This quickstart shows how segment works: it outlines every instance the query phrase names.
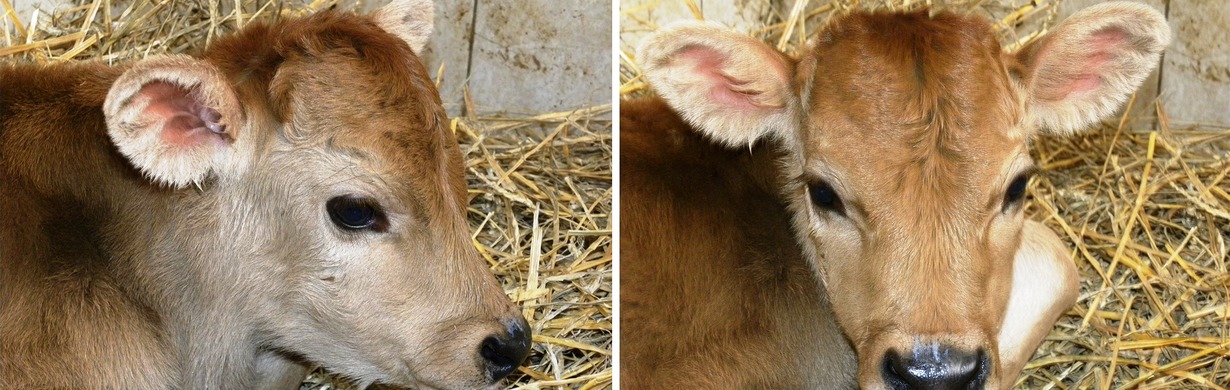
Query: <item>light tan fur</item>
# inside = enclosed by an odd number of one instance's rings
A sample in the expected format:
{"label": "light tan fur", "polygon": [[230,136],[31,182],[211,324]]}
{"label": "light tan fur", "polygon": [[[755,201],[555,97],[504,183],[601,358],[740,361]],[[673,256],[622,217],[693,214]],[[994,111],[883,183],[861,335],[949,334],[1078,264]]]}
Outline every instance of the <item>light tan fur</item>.
{"label": "light tan fur", "polygon": [[620,279],[621,387],[628,389],[822,389],[849,388],[854,382],[855,356],[837,328],[822,287],[816,283],[790,229],[790,217],[778,194],[778,161],[782,156],[773,140],[748,150],[729,150],[703,138],[659,99],[621,102],[621,176]]}
{"label": "light tan fur", "polygon": [[[1111,2],[1077,13],[1047,37],[1014,53],[1003,53],[987,21],[975,17],[923,11],[904,14],[854,13],[833,18],[795,61],[754,40],[704,24],[674,25],[645,40],[638,53],[649,81],[683,119],[717,143],[743,148],[766,137],[780,141],[779,190],[802,251],[826,292],[839,327],[858,356],[858,386],[868,389],[887,388],[883,362],[888,352],[904,353],[938,347],[985,352],[990,359],[985,388],[1008,388],[1056,318],[1075,301],[1075,273],[1066,251],[1055,249],[1057,238],[1036,232],[1040,227],[1025,221],[1021,205],[1005,203],[1005,193],[1015,178],[1034,169],[1026,142],[1040,127],[1067,134],[1108,116],[1150,72],[1168,39],[1168,28],[1158,12],[1136,4]],[[810,196],[815,183],[829,184],[843,203],[841,212],[816,207]],[[679,335],[639,346],[648,350],[672,350],[696,335],[682,329]],[[1041,276],[1059,278],[1056,283],[1022,286],[1015,282]],[[698,275],[672,274],[680,278],[717,277],[714,272],[697,266]],[[820,326],[810,336],[826,339],[839,329]],[[797,352],[783,349],[777,359],[797,359]],[[626,218],[661,211],[624,210]],[[636,258],[624,257],[625,268],[638,267]],[[642,249],[637,256],[655,258],[651,249]],[[660,235],[669,225],[640,234]],[[1014,269],[1029,270],[1033,275],[1014,276]],[[649,269],[662,260],[642,260]],[[629,172],[654,176],[654,169]],[[662,196],[660,192],[646,191],[644,197]],[[1005,317],[1017,322],[1005,329]],[[664,249],[678,244],[657,242]]]}
{"label": "light tan fur", "polygon": [[[479,353],[484,339],[508,332],[509,324],[523,320],[470,242],[462,158],[431,79],[408,42],[385,31],[371,17],[328,11],[272,26],[253,25],[217,41],[198,57],[165,56],[113,68],[100,63],[0,66],[0,254],[0,385],[18,389],[67,388],[161,389],[296,388],[308,365],[320,365],[365,385],[377,382],[417,388],[470,389],[489,386],[495,381]],[[364,196],[379,202],[387,218],[382,231],[346,231],[331,221],[325,202],[342,195]],[[165,107],[179,104],[216,110],[220,117],[167,114]],[[175,148],[166,130],[197,122],[201,125]],[[155,105],[151,96],[175,96]],[[393,5],[397,13],[417,6]]]}
{"label": "light tan fur", "polygon": [[1013,264],[1012,292],[1003,319],[1003,324],[997,339],[1002,369],[1005,373],[1020,372],[1033,355],[1035,347],[1048,335],[1054,318],[1059,317],[1076,300],[1079,289],[1079,274],[1070,255],[1071,250],[1067,248],[1057,235],[1040,223],[1026,220],[1021,247],[1017,252]]}
{"label": "light tan fur", "polygon": [[[1114,113],[1147,77],[1151,69],[1155,68],[1163,49],[1170,43],[1171,31],[1162,15],[1146,4],[1123,2],[1108,2],[1084,9],[1074,14],[1054,31],[1027,47],[1018,54],[1024,66],[1031,69],[1026,81],[1031,92],[1030,101],[1038,126],[1064,135],[1077,132]],[[1066,94],[1062,90],[1070,89],[1074,79],[1086,78],[1088,82],[1097,77],[1100,83],[1091,91]],[[1125,34],[1132,39],[1107,45],[1097,42],[1097,34]],[[1099,57],[1092,65],[1087,59],[1092,57]]]}
{"label": "light tan fur", "polygon": [[[799,104],[798,98],[790,92],[789,74],[792,65],[787,57],[748,36],[727,30],[714,23],[692,22],[680,22],[664,28],[644,41],[637,52],[644,73],[660,95],[673,105],[689,107],[679,111],[689,122],[710,130],[708,134],[716,140],[731,146],[749,144],[759,138],[790,127],[796,122]],[[712,50],[698,56],[678,55],[687,50],[701,47]],[[733,100],[745,103],[734,107],[719,100]],[[711,62],[720,59],[726,65],[716,70]]]}
{"label": "light tan fur", "polygon": [[[185,55],[153,56],[139,61],[117,79],[107,95],[103,110],[108,122],[111,139],[123,154],[154,181],[178,188],[203,182],[210,173],[219,168],[231,166],[230,162],[240,158],[231,153],[232,149],[213,142],[186,150],[160,141],[164,126],[171,118],[150,114],[148,110],[149,98],[139,97],[139,91],[152,81],[165,81],[189,90],[198,91],[206,106],[218,108],[223,117],[239,125],[245,121],[244,113],[224,76],[210,63]],[[231,139],[239,138],[238,134],[229,134]],[[240,126],[231,126],[232,133]]]}
{"label": "light tan fur", "polygon": [[396,35],[408,43],[415,53],[422,53],[434,28],[434,2],[430,0],[410,0],[391,2],[383,8],[375,16],[377,23],[384,29]]}

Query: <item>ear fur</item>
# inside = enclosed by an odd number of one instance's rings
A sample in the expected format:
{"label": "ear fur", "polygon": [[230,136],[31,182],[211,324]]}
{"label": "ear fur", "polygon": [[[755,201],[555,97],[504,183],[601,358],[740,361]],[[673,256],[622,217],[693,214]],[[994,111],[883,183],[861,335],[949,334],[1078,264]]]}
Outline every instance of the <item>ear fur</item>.
{"label": "ear fur", "polygon": [[241,126],[245,123],[244,114],[229,83],[216,67],[203,60],[181,55],[150,57],[135,64],[117,79],[107,94],[103,108],[110,137],[121,153],[145,174],[157,182],[180,188],[192,183],[200,183],[223,165],[232,152],[232,144],[240,135]]}
{"label": "ear fur", "polygon": [[377,23],[382,29],[399,37],[406,42],[416,54],[421,52],[425,46],[433,29],[434,5],[431,0],[394,0],[377,11],[374,16]]}
{"label": "ear fur", "polygon": [[749,145],[758,139],[784,131],[795,131],[800,102],[791,83],[795,62],[764,43],[744,34],[734,32],[713,23],[683,22],[665,27],[646,39],[637,51],[643,72],[658,93],[686,120],[717,141],[733,146]]}
{"label": "ear fur", "polygon": [[1128,2],[1107,2],[1080,11],[1070,17],[1051,33],[1016,52],[1017,59],[1026,69],[1025,81],[1029,92],[1032,109],[1038,124],[1045,129],[1064,134],[1074,133],[1110,116],[1124,103],[1157,65],[1162,50],[1169,44],[1171,37],[1170,29],[1162,15],[1148,5]]}

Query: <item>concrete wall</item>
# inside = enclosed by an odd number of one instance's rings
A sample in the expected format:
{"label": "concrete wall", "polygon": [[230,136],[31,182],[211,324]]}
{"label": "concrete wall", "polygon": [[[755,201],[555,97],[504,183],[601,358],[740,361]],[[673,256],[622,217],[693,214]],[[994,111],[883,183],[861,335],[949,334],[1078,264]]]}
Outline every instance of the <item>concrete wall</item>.
{"label": "concrete wall", "polygon": [[1165,108],[1173,127],[1185,127],[1198,124],[1230,128],[1230,2],[1198,0],[1168,0],[1168,18],[1172,27],[1174,40],[1170,49],[1166,53],[1162,64],[1161,95]]}
{"label": "concrete wall", "polygon": [[436,31],[424,55],[434,73],[443,65],[444,78],[440,90],[447,110],[454,115],[463,112],[463,93],[467,85],[476,112],[514,115],[564,111],[610,103],[611,92],[611,3],[604,1],[570,0],[519,0],[515,1],[452,1],[437,5]]}
{"label": "concrete wall", "polygon": [[[521,116],[566,111],[611,103],[611,84],[612,0],[436,0],[435,30],[422,55],[431,74],[441,74],[440,92],[446,110],[453,116],[465,114],[465,92],[468,87],[470,100],[477,115]],[[359,8],[364,12],[375,10],[390,0],[341,0],[361,2]]]}

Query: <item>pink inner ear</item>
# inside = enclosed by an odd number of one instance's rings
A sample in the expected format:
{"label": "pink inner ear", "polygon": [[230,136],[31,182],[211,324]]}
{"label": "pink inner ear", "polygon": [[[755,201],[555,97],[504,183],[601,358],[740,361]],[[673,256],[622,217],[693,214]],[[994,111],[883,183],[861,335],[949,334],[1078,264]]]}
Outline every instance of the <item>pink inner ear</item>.
{"label": "pink inner ear", "polygon": [[148,99],[145,115],[153,116],[163,121],[162,141],[170,145],[181,147],[193,147],[209,142],[228,142],[232,139],[225,132],[225,126],[220,124],[221,116],[217,111],[202,104],[196,94],[178,85],[162,81],[154,81],[143,86],[137,95]]}
{"label": "pink inner ear", "polygon": [[1074,94],[1081,94],[1093,92],[1103,84],[1102,73],[1106,71],[1105,67],[1106,63],[1114,59],[1114,52],[1121,49],[1128,39],[1128,34],[1116,28],[1108,28],[1093,33],[1088,38],[1083,52],[1071,54],[1084,58],[1074,59],[1072,73],[1069,80],[1065,80],[1049,93],[1039,96],[1045,99],[1056,101],[1063,100]]}
{"label": "pink inner ear", "polygon": [[1122,43],[1124,43],[1128,38],[1127,33],[1121,30],[1113,28],[1108,28],[1096,32],[1091,35],[1089,43],[1095,51],[1105,51],[1110,50]]}
{"label": "pink inner ear", "polygon": [[1087,93],[1093,91],[1101,85],[1101,77],[1094,73],[1081,73],[1073,80],[1064,87],[1059,90],[1059,99],[1054,100],[1064,99],[1073,94],[1078,94]]}
{"label": "pink inner ear", "polygon": [[722,54],[703,46],[690,46],[679,51],[675,56],[677,60],[689,62],[693,64],[695,72],[706,80],[704,84],[709,88],[709,100],[733,110],[755,110],[759,108],[764,108],[765,104],[756,101],[763,99],[763,92],[747,87],[749,82],[735,79],[726,74],[723,70],[727,57]]}

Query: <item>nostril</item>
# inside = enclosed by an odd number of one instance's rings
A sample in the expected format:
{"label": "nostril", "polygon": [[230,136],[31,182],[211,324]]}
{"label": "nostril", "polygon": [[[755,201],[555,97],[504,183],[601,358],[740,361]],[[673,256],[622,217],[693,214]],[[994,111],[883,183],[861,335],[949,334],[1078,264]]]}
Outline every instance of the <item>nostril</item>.
{"label": "nostril", "polygon": [[509,344],[503,341],[500,337],[494,336],[490,336],[484,339],[480,349],[480,355],[485,359],[488,372],[492,381],[498,380],[507,376],[519,365],[519,361],[514,360],[515,356],[510,351]]}
{"label": "nostril", "polygon": [[506,377],[514,371],[529,354],[531,339],[526,321],[521,318],[506,324],[506,331],[501,334],[491,335],[484,339],[480,347],[480,355],[486,362],[488,374],[493,382]]}
{"label": "nostril", "polygon": [[882,376],[887,386],[895,390],[918,389],[962,389],[982,389],[985,385],[989,364],[986,354],[980,349],[973,353],[937,346],[933,348],[916,348],[914,352],[908,356],[902,355],[893,350],[887,352],[882,364]]}

